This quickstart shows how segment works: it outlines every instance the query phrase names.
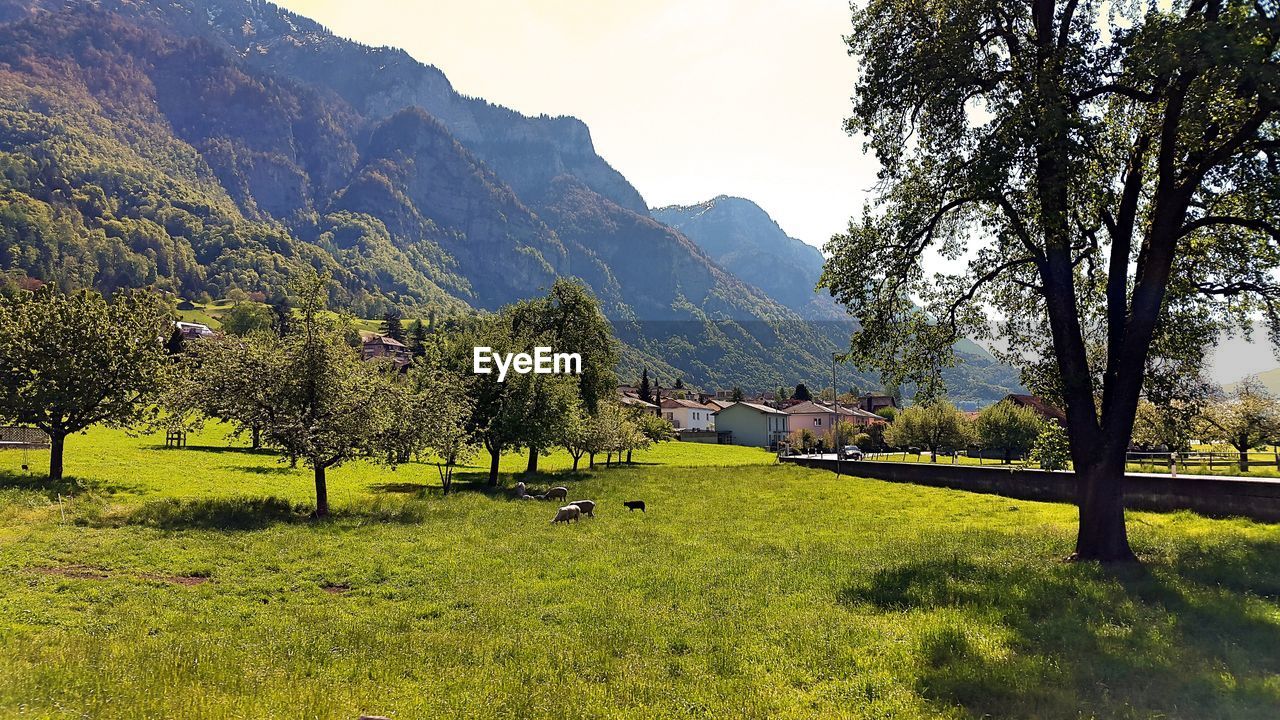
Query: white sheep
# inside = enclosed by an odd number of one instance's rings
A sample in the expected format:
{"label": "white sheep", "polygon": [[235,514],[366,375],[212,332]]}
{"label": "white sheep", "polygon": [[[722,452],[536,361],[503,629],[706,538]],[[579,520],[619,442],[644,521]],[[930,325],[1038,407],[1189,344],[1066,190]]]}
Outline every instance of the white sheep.
{"label": "white sheep", "polygon": [[580,509],[575,505],[568,505],[559,508],[555,517],[552,521],[552,524],[563,522],[567,524],[570,520],[577,522],[580,516]]}
{"label": "white sheep", "polygon": [[527,496],[527,489],[525,483],[522,481],[517,483],[514,490],[517,497],[523,498]]}
{"label": "white sheep", "polygon": [[567,500],[567,488],[562,486],[554,487],[548,490],[546,494],[547,499],[552,499]]}
{"label": "white sheep", "polygon": [[542,500],[546,500],[548,495],[544,494],[539,494],[532,497],[536,498],[535,499],[540,501]]}
{"label": "white sheep", "polygon": [[585,500],[580,500],[569,503],[569,505],[576,506],[580,509],[581,513],[589,517],[594,517],[594,509],[596,505],[595,501]]}

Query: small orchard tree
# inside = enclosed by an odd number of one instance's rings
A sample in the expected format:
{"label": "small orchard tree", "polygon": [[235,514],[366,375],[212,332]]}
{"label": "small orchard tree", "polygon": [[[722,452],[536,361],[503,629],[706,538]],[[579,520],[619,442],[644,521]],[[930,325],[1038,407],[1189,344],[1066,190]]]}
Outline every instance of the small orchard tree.
{"label": "small orchard tree", "polygon": [[1280,440],[1280,401],[1266,390],[1255,377],[1244,379],[1230,394],[1222,394],[1205,409],[1202,426],[1207,437],[1230,444],[1238,453],[1238,465],[1241,472],[1249,469],[1248,451]]}
{"label": "small orchard tree", "polygon": [[1031,458],[1038,463],[1041,469],[1054,471],[1067,469],[1069,463],[1071,459],[1071,449],[1066,431],[1055,421],[1045,423],[1044,428],[1037,438],[1032,450]]}
{"label": "small orchard tree", "polygon": [[931,462],[936,462],[938,449],[966,446],[972,437],[971,423],[966,416],[950,403],[942,400],[936,400],[924,405],[916,405],[900,412],[885,432],[885,439],[888,444],[898,447],[922,447],[930,450]]}
{"label": "small orchard tree", "polygon": [[1024,455],[1030,451],[1043,428],[1044,422],[1040,415],[1030,408],[1007,401],[1002,401],[981,410],[974,424],[977,438],[982,447],[1002,450],[1003,464],[1009,464],[1014,455]]}
{"label": "small orchard tree", "polygon": [[1179,401],[1158,404],[1144,398],[1138,406],[1132,438],[1132,442],[1140,446],[1151,448],[1164,447],[1173,452],[1185,452],[1191,449],[1193,440],[1197,437],[1199,429],[1203,427],[1202,406],[1198,403],[1190,403]]}
{"label": "small orchard tree", "polygon": [[36,427],[49,435],[51,443],[49,479],[62,479],[66,436],[94,425],[128,426],[140,422],[159,395],[171,363],[163,345],[170,331],[169,309],[160,297],[144,291],[119,292],[110,303],[93,290],[65,295],[49,284],[32,293],[23,291],[0,300],[0,416],[9,422]]}
{"label": "small orchard tree", "polygon": [[572,470],[577,471],[581,458],[588,453],[591,448],[593,440],[593,418],[584,412],[580,405],[575,405],[563,425],[563,433],[561,439],[561,444],[570,455],[573,461]]}
{"label": "small orchard tree", "polygon": [[459,465],[470,461],[479,450],[467,427],[473,410],[474,402],[468,394],[468,377],[447,364],[444,349],[437,344],[423,345],[423,356],[412,373],[416,391],[415,398],[418,404],[421,426],[424,430],[424,447],[433,454],[445,495],[451,491],[454,469]]}
{"label": "small orchard tree", "polygon": [[[375,364],[363,363],[345,340],[344,324],[325,311],[327,277],[311,274],[297,283],[300,306],[295,332],[283,338],[269,332],[258,332],[214,352],[201,366],[210,370],[212,383],[224,383],[230,366],[258,382],[250,391],[236,383],[234,401],[251,421],[260,418],[268,443],[292,459],[300,460],[313,469],[316,495],[316,517],[328,516],[327,471],[357,456],[394,463],[399,455],[387,452],[388,429],[395,420],[395,403],[388,401],[400,391]],[[226,359],[229,367],[216,361]]]}
{"label": "small orchard tree", "polygon": [[[630,420],[641,434],[646,438],[648,445],[657,444],[675,439],[676,433],[672,423],[651,413],[633,410],[630,414]],[[631,462],[631,452],[628,450],[627,462]]]}
{"label": "small orchard tree", "polygon": [[806,452],[815,446],[818,440],[818,436],[809,428],[805,427],[796,429],[790,433],[788,440],[793,447],[799,448]]}

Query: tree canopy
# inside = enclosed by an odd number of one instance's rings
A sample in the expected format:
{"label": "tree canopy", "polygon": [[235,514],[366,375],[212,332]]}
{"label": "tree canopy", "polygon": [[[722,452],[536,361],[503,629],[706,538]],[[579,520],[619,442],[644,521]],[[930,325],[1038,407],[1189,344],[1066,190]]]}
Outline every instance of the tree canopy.
{"label": "tree canopy", "polygon": [[[847,129],[864,135],[882,166],[876,202],[831,242],[822,284],[861,321],[850,348],[855,362],[936,395],[939,369],[952,361],[952,346],[959,337],[1002,338],[1033,391],[1064,403],[1075,471],[1080,481],[1080,522],[1075,557],[1102,560],[1130,560],[1120,484],[1139,397],[1144,393],[1171,396],[1196,372],[1214,336],[1261,313],[1280,330],[1274,269],[1280,266],[1280,86],[1277,6],[1243,0],[1174,0],[1166,5],[1042,0],[873,0],[855,10],[848,44],[861,66]],[[954,270],[927,277],[921,258],[939,253]]]}
{"label": "tree canopy", "polygon": [[171,314],[168,305],[155,294],[144,291],[121,291],[109,301],[93,290],[65,294],[49,284],[33,293],[24,291],[0,299],[0,419],[37,428],[48,434],[51,442],[50,479],[62,478],[65,437],[97,424],[124,426],[140,421],[163,388],[170,365],[164,342],[170,336]]}

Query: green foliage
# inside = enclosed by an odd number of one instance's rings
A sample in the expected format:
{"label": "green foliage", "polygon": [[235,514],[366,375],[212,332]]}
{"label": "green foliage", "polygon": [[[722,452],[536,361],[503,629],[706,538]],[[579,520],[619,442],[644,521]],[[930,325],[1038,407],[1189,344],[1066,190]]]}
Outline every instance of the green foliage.
{"label": "green foliage", "polygon": [[1022,456],[1031,450],[1043,429],[1044,422],[1040,415],[1032,409],[1006,400],[986,408],[979,413],[974,424],[978,441],[983,449],[998,449],[1003,451],[1003,460],[1007,463],[1015,456]]}
{"label": "green foliage", "polygon": [[939,450],[963,448],[973,440],[973,427],[968,418],[953,405],[944,401],[935,401],[924,405],[915,405],[900,412],[884,432],[884,440],[888,445],[899,448],[918,447],[929,450],[934,461]]}
{"label": "green foliage", "polygon": [[[811,401],[813,398],[807,386],[803,383],[798,383],[795,388],[795,392],[792,396],[797,400],[804,401]],[[782,400],[786,398],[778,398]]]}
{"label": "green foliage", "polygon": [[1042,470],[1066,470],[1071,459],[1070,448],[1067,433],[1057,422],[1047,422],[1036,440],[1031,453],[1031,458]]}
{"label": "green foliage", "polygon": [[277,326],[278,317],[270,307],[246,300],[236,304],[221,317],[221,326],[223,330],[234,335],[245,336],[255,332],[271,330]]}
{"label": "green foliage", "polygon": [[33,293],[23,292],[0,299],[0,420],[38,428],[50,436],[52,447],[49,476],[54,480],[62,479],[64,438],[98,423],[123,426],[138,423],[161,392],[170,365],[163,341],[170,333],[170,307],[154,294],[144,291],[120,292],[109,302],[93,290],[65,294],[50,284]]}

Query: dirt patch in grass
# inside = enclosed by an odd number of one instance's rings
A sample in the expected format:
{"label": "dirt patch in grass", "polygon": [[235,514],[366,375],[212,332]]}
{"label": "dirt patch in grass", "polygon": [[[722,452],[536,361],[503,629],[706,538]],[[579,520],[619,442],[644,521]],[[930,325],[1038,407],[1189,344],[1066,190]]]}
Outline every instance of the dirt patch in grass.
{"label": "dirt patch in grass", "polygon": [[345,584],[326,584],[321,586],[322,590],[327,593],[336,595],[345,594],[351,590],[350,586]]}
{"label": "dirt patch in grass", "polygon": [[198,586],[210,581],[210,578],[206,576],[184,575],[143,574],[139,576],[148,580],[160,581],[190,587]]}
{"label": "dirt patch in grass", "polygon": [[31,571],[43,574],[82,579],[107,579],[111,574],[106,570],[89,566],[76,564],[53,567],[40,567],[30,568]]}

